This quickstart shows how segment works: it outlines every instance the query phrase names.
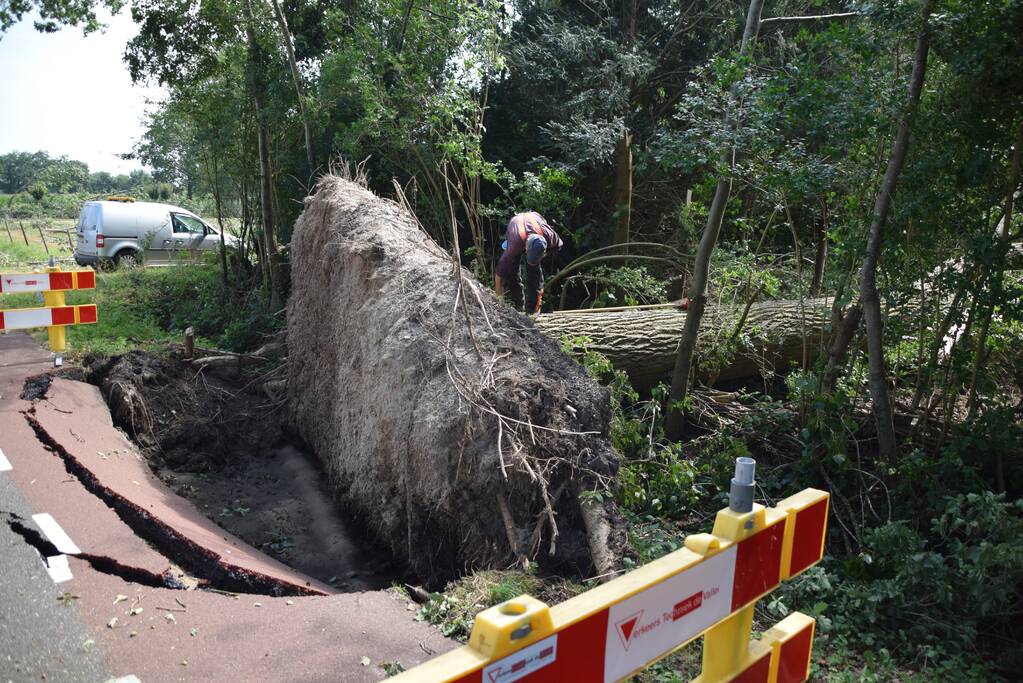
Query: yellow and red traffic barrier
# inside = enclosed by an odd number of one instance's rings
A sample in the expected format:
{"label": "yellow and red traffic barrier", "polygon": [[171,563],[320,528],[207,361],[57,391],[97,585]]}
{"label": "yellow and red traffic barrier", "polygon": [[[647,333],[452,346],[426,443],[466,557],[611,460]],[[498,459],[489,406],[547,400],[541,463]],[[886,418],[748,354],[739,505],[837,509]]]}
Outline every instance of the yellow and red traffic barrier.
{"label": "yellow and red traffic barrier", "polygon": [[96,304],[66,305],[65,292],[73,290],[96,289],[95,272],[91,270],[63,271],[57,266],[51,265],[46,272],[0,274],[0,294],[27,293],[42,293],[46,307],[0,310],[0,327],[1,331],[47,327],[51,351],[59,355],[66,350],[66,327],[71,325],[92,324],[99,320]]}
{"label": "yellow and red traffic barrier", "polygon": [[40,308],[12,309],[0,312],[0,330],[7,330],[62,326],[97,323],[97,308],[95,304],[78,305]]}
{"label": "yellow and red traffic barrier", "polygon": [[[740,459],[729,507],[718,512],[712,533],[689,535],[681,549],[552,608],[525,594],[477,614],[468,645],[438,657],[391,679],[401,683],[497,683],[612,682],[629,677],[704,634],[703,671],[697,682],[790,683],[807,680],[815,621],[796,612],[767,631],[760,640],[750,640],[755,602],[777,587],[822,560],[830,494],[809,488],[769,508],[752,503],[752,459]],[[740,467],[749,475],[740,478]]]}
{"label": "yellow and red traffic barrier", "polygon": [[0,274],[0,294],[32,292],[63,291],[85,289],[95,289],[95,272],[91,270],[69,271],[62,271],[56,266],[44,273]]}

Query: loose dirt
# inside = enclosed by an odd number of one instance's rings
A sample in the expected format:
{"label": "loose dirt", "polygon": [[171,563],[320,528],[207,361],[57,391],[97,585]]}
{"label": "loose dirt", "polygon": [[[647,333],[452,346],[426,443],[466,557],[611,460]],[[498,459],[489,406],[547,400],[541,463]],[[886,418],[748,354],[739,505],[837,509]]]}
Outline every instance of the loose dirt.
{"label": "loose dirt", "polygon": [[284,563],[310,576],[330,584],[341,591],[362,591],[386,588],[401,575],[379,553],[369,548],[358,531],[333,500],[319,468],[309,455],[292,444],[282,443],[266,457],[241,459],[218,472],[176,472],[166,467],[156,470],[161,479],[180,495],[189,499],[208,517],[229,531]]}
{"label": "loose dirt", "polygon": [[136,351],[109,359],[91,361],[85,377],[99,386],[111,409],[114,422],[140,446],[153,472],[179,495],[191,501],[204,515],[225,529],[295,569],[330,584],[342,592],[373,590],[388,586],[401,575],[382,552],[367,541],[360,528],[336,501],[316,460],[282,430],[281,406],[252,390],[252,378],[227,379],[195,370],[184,361]]}

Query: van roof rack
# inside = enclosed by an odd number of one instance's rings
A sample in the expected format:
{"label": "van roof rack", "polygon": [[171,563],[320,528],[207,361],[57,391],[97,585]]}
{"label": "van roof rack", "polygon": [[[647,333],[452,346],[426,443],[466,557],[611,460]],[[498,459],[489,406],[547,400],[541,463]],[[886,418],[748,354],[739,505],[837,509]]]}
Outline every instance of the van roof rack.
{"label": "van roof rack", "polygon": [[107,198],[107,201],[112,201],[132,203],[136,201],[135,198],[126,196],[111,196]]}

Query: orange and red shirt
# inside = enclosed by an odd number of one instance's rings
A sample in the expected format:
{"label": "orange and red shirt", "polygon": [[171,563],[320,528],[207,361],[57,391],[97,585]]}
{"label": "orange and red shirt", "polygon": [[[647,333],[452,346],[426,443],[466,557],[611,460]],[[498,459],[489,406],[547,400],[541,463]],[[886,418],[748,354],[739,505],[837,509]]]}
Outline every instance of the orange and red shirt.
{"label": "orange and red shirt", "polygon": [[497,274],[504,279],[510,279],[518,266],[519,258],[525,251],[528,236],[534,234],[544,237],[547,242],[547,253],[555,253],[563,247],[563,241],[539,213],[533,212],[517,213],[509,222],[506,229],[507,246],[498,264]]}

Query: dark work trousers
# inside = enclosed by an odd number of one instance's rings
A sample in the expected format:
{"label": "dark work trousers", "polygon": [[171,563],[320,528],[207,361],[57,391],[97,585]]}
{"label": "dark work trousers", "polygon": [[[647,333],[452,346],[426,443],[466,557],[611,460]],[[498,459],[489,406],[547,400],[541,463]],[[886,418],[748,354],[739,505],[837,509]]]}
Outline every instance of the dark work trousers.
{"label": "dark work trousers", "polygon": [[515,308],[528,314],[532,314],[536,312],[539,300],[543,291],[544,277],[541,265],[531,266],[527,263],[524,267],[526,275],[525,302],[526,306],[523,310],[523,290],[518,267],[513,271],[514,275],[510,282],[505,283],[508,295]]}

